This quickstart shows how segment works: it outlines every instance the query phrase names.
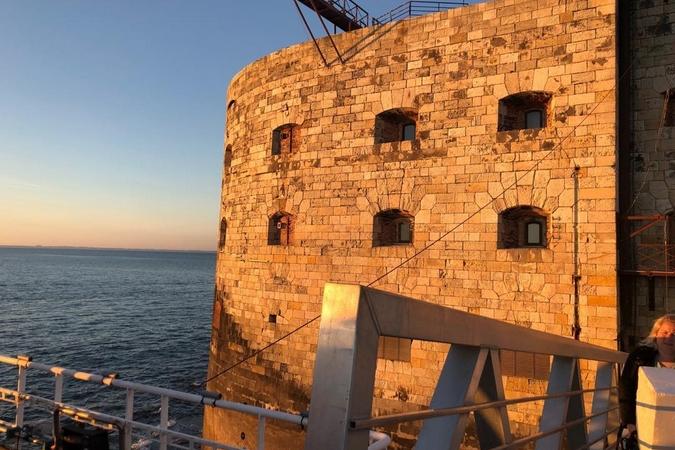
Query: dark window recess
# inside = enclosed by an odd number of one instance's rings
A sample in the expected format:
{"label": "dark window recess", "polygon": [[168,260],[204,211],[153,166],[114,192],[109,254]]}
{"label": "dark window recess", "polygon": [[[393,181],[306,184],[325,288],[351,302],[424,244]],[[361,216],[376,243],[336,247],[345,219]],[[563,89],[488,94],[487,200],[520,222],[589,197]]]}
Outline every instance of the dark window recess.
{"label": "dark window recess", "polygon": [[277,315],[275,314],[269,314],[268,318],[268,322],[273,324],[277,323]]}
{"label": "dark window recess", "polygon": [[271,154],[274,155],[289,154],[299,149],[300,137],[300,128],[295,124],[285,124],[272,131],[272,149]]}
{"label": "dark window recess", "polygon": [[416,136],[416,124],[418,116],[417,112],[411,109],[397,108],[382,112],[376,116],[374,135],[376,144],[382,143],[415,140]]}
{"label": "dark window recess", "polygon": [[411,350],[412,340],[410,339],[384,336],[380,336],[378,344],[378,358],[396,361],[411,362]]}
{"label": "dark window recess", "polygon": [[500,359],[502,375],[505,376],[520,377],[541,380],[547,380],[550,372],[550,358],[548,355],[519,352],[507,350],[500,350]]}
{"label": "dark window recess", "polygon": [[226,241],[227,227],[227,222],[225,218],[222,218],[220,223],[219,240],[218,248],[222,251],[224,249]]}
{"label": "dark window recess", "polygon": [[396,209],[391,209],[380,212],[374,217],[373,226],[373,246],[387,246],[401,244],[409,244],[413,242],[414,217],[407,212]]}
{"label": "dark window recess", "polygon": [[547,217],[544,211],[539,208],[532,206],[520,206],[506,209],[499,215],[498,222],[499,237],[498,242],[498,248],[547,247],[546,237],[547,231]]}
{"label": "dark window recess", "polygon": [[291,241],[292,223],[292,219],[291,215],[282,212],[278,212],[269,219],[268,234],[268,245],[280,245],[284,246],[289,245]]}
{"label": "dark window recess", "polygon": [[226,168],[230,167],[232,159],[232,147],[231,145],[227,145],[224,156],[224,167]]}
{"label": "dark window recess", "polygon": [[546,127],[549,108],[552,95],[550,93],[537,91],[531,91],[514,94],[506,97],[499,101],[498,131],[504,131],[528,129],[537,129]]}
{"label": "dark window recess", "polygon": [[675,88],[665,92],[664,95],[665,109],[664,126],[669,127],[675,127]]}

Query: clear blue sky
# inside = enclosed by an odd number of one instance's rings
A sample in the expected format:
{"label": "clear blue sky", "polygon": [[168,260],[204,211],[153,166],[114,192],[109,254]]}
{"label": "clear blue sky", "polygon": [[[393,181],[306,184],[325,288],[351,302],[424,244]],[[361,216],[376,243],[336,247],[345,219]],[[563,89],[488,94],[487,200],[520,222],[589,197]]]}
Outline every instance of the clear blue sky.
{"label": "clear blue sky", "polygon": [[[309,38],[291,0],[237,1],[233,0],[0,0],[0,245],[47,245],[210,250],[216,247],[226,90],[230,78],[246,64],[272,51]],[[395,0],[365,0],[358,2],[372,13],[381,13],[402,2]]]}

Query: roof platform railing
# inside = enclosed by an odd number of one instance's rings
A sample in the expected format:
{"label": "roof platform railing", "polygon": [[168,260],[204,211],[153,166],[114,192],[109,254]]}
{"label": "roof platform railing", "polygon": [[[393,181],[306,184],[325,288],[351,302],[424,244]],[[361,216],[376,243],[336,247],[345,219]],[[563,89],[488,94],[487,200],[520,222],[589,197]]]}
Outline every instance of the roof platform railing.
{"label": "roof platform railing", "polygon": [[373,25],[380,25],[412,17],[415,17],[442,11],[454,8],[468,5],[468,3],[463,1],[408,1],[396,7],[384,14],[371,20]]}
{"label": "roof platform railing", "polygon": [[[422,420],[423,424],[415,447],[419,450],[458,449],[465,435],[469,413],[474,415],[480,449],[512,449],[533,445],[538,450],[561,448],[564,433],[569,449],[611,449],[613,435],[618,428],[616,384],[619,365],[623,364],[627,355],[621,352],[441,306],[362,286],[327,283],[325,287],[311,399],[311,420],[304,449],[345,450],[366,449],[369,428]],[[428,409],[417,412],[371,417],[379,336],[385,336],[451,344]],[[502,383],[500,350],[549,355],[552,361],[545,395],[506,399]],[[536,434],[515,438],[512,433],[506,406],[543,400],[543,408]],[[583,388],[580,360],[589,361],[588,367],[595,367],[595,387]],[[591,412],[586,414],[584,394],[592,395]]]}

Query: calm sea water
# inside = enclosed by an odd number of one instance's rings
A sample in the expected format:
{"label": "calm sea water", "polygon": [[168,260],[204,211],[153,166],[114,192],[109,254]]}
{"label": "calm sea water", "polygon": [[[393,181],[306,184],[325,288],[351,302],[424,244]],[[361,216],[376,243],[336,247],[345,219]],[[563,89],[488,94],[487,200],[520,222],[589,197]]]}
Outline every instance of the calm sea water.
{"label": "calm sea water", "polygon": [[[101,250],[0,248],[0,353],[6,355],[26,354],[39,362],[88,371],[114,371],[127,380],[190,392],[193,382],[205,380],[210,332],[215,253],[201,253]],[[86,407],[122,414],[124,409],[124,395],[72,380],[66,384],[64,399]],[[185,429],[200,427],[201,408],[172,403],[169,416]],[[152,423],[158,417],[159,399],[138,397],[136,415]],[[52,395],[54,381],[49,377],[30,375],[28,382],[29,392]],[[0,386],[15,387],[17,370],[0,367]],[[14,411],[5,407],[0,410],[2,419],[10,419]],[[43,416],[31,412],[30,419],[37,421]]]}

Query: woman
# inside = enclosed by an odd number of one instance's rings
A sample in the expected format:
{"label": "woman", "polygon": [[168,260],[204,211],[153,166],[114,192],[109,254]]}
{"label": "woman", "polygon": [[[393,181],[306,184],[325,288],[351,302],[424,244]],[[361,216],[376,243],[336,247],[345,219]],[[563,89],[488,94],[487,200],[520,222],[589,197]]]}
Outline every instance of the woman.
{"label": "woman", "polygon": [[675,314],[666,314],[655,321],[648,337],[641,342],[629,355],[624,366],[619,385],[620,412],[622,424],[631,434],[635,432],[636,414],[636,395],[638,379],[638,368],[643,366],[675,368]]}

